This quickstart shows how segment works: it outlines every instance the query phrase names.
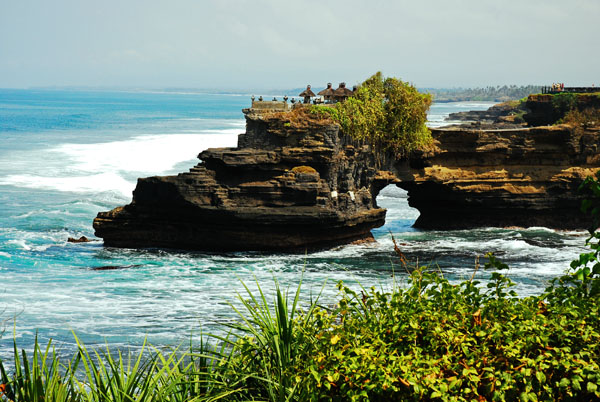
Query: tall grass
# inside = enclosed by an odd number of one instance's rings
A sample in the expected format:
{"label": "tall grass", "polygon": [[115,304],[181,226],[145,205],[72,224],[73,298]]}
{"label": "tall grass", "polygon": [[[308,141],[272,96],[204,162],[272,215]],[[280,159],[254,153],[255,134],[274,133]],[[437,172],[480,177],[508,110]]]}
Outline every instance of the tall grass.
{"label": "tall grass", "polygon": [[76,339],[79,349],[79,354],[85,374],[84,380],[79,382],[81,394],[85,396],[84,400],[93,401],[111,401],[115,402],[148,401],[156,400],[158,380],[165,370],[165,366],[159,368],[156,355],[145,356],[146,341],[137,356],[128,355],[124,357],[120,351],[114,356],[108,348],[103,353],[93,349],[91,353]]}
{"label": "tall grass", "polygon": [[50,340],[43,352],[36,336],[31,361],[25,349],[19,352],[15,341],[13,349],[14,374],[10,380],[3,363],[0,359],[0,371],[5,397],[10,400],[21,401],[51,401],[55,402],[72,401],[81,401],[83,397],[79,394],[74,374],[77,369],[80,356],[76,355],[65,367],[59,359]]}
{"label": "tall grass", "polygon": [[247,297],[237,294],[242,306],[238,308],[232,305],[239,317],[239,323],[230,325],[234,339],[226,368],[227,377],[231,377],[231,373],[246,373],[239,377],[239,383],[245,385],[239,394],[249,393],[260,396],[270,401],[284,401],[297,400],[297,379],[294,369],[297,365],[297,360],[302,354],[303,348],[311,341],[309,328],[314,320],[320,294],[310,303],[305,311],[299,312],[299,301],[302,282],[301,280],[291,299],[288,291],[283,291],[275,278],[275,292],[272,304],[256,280],[256,292],[252,292],[248,286],[242,282]]}
{"label": "tall grass", "polygon": [[271,303],[258,282],[256,295],[244,282],[245,295],[239,294],[240,307],[232,306],[239,316],[239,323],[228,325],[230,332],[227,336],[210,335],[201,337],[200,343],[195,349],[191,343],[188,351],[183,351],[178,348],[165,352],[144,343],[138,352],[124,354],[120,351],[89,349],[74,335],[79,350],[67,364],[63,364],[50,340],[43,352],[36,337],[31,360],[24,349],[19,352],[15,341],[12,360],[14,367],[12,375],[8,375],[4,362],[0,359],[0,370],[3,387],[0,391],[4,398],[13,401],[57,402],[70,401],[84,402],[191,401],[241,401],[250,400],[281,401],[302,400],[297,390],[298,379],[294,372],[304,348],[310,343],[310,328],[317,308],[318,296],[304,312],[299,310],[301,283],[291,297],[274,279],[275,293]]}

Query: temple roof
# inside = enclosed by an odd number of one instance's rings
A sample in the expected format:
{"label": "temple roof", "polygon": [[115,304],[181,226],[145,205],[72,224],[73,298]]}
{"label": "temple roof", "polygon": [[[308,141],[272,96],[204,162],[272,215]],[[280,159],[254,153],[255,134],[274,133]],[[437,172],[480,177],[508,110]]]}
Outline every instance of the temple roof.
{"label": "temple roof", "polygon": [[308,85],[306,89],[297,96],[304,97],[312,97],[316,96],[312,90],[310,85]]}
{"label": "temple roof", "polygon": [[319,92],[318,93],[317,95],[328,96],[333,96],[335,91],[332,87],[332,83],[328,83],[326,88]]}
{"label": "temple roof", "polygon": [[347,88],[346,89],[346,85],[344,82],[340,83],[338,88],[334,91],[334,95],[339,97],[350,96],[353,94],[353,91]]}

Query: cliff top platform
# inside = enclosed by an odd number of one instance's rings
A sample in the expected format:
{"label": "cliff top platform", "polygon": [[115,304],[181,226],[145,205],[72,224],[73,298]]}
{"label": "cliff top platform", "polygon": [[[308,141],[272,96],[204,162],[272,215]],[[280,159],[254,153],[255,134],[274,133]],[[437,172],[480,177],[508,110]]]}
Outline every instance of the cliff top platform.
{"label": "cliff top platform", "polygon": [[600,88],[592,86],[590,87],[566,87],[562,86],[560,87],[546,86],[542,86],[542,94],[547,94],[570,93],[600,93]]}

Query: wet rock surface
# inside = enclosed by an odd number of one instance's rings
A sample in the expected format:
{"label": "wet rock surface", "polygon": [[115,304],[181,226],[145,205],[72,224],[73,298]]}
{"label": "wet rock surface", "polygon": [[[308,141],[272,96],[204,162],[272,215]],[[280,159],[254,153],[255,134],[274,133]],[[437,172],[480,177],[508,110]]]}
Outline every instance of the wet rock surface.
{"label": "wet rock surface", "polygon": [[239,147],[210,149],[198,155],[202,162],[189,171],[175,176],[139,178],[131,204],[98,214],[94,222],[97,236],[102,237],[106,246],[129,247],[161,247],[183,249],[215,250],[293,250],[316,249],[372,238],[370,229],[383,225],[386,211],[375,206],[372,188],[377,171],[373,157],[368,147],[356,147],[340,135],[338,126],[330,121],[303,119],[297,122],[286,121],[286,114],[246,110],[247,131],[239,137]]}
{"label": "wet rock surface", "polygon": [[510,101],[497,104],[492,106],[486,110],[469,111],[450,113],[445,121],[452,121],[469,122],[473,126],[484,128],[516,128],[520,126],[524,126],[525,122],[522,116],[528,111],[525,104],[518,101]]}
{"label": "wet rock surface", "polygon": [[586,177],[595,173],[600,166],[600,155],[598,151],[600,135],[599,131],[575,132],[570,126],[555,126],[509,129],[497,129],[481,130],[468,127],[432,130],[436,146],[435,152],[419,161],[425,167],[413,171],[413,180],[399,184],[409,192],[409,204],[422,212],[414,226],[422,228],[448,229],[493,226],[501,227],[516,226],[526,227],[539,226],[561,229],[583,229],[588,227],[590,219],[580,212],[580,206],[583,195],[577,188]]}
{"label": "wet rock surface", "polygon": [[106,246],[127,247],[154,247],[216,251],[247,250],[292,251],[317,249],[373,239],[370,230],[384,224],[385,211],[376,205],[376,196],[383,187],[393,183],[407,190],[410,205],[421,212],[415,227],[435,229],[449,229],[491,226],[541,226],[564,229],[584,229],[589,221],[579,210],[582,195],[577,190],[582,180],[600,168],[600,133],[596,130],[576,130],[565,125],[540,127],[513,126],[509,129],[490,124],[455,126],[431,130],[435,142],[431,149],[400,158],[390,155],[375,155],[367,146],[356,143],[340,133],[339,126],[329,120],[315,119],[306,114],[282,112],[276,113],[246,109],[247,132],[240,135],[237,148],[208,149],[199,155],[201,162],[188,172],[173,176],[139,178],[131,204],[98,214],[94,222],[96,235],[103,238]]}
{"label": "wet rock surface", "polygon": [[72,243],[83,243],[90,242],[90,241],[86,236],[82,236],[78,238],[70,237],[68,237],[67,242]]}

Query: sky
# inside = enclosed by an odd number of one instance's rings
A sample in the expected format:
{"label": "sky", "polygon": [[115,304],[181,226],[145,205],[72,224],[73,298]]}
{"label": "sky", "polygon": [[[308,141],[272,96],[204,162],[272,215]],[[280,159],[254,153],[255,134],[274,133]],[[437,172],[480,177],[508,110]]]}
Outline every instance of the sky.
{"label": "sky", "polygon": [[511,84],[519,85],[564,82],[566,86],[600,85],[600,0],[367,0],[163,0],[0,0],[0,88],[17,88],[65,86],[145,88],[269,89],[302,87],[308,83],[323,88],[327,82],[357,84],[377,71],[408,81],[421,88],[474,87]]}

